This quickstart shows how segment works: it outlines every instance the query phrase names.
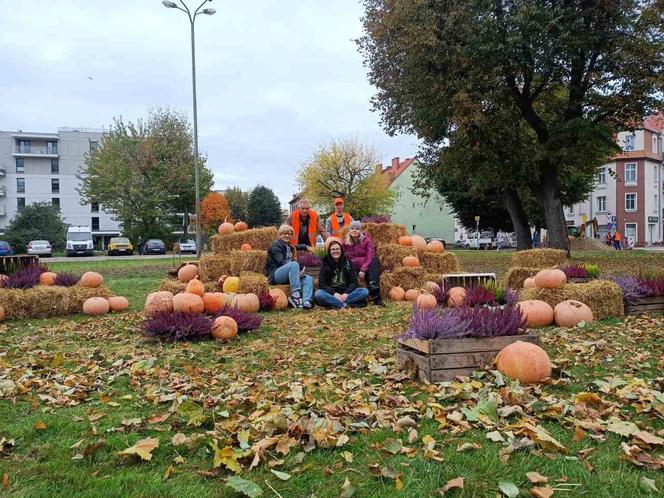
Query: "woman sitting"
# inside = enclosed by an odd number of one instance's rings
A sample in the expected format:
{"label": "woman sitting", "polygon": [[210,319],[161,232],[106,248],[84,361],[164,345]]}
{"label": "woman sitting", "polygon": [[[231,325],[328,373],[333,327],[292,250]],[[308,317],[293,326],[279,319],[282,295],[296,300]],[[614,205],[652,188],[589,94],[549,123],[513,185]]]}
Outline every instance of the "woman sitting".
{"label": "woman sitting", "polygon": [[319,288],[315,294],[317,303],[323,307],[332,308],[361,307],[366,306],[369,292],[366,288],[358,287],[357,273],[352,264],[346,257],[340,240],[332,236],[327,242],[328,255],[323,259],[319,275]]}
{"label": "woman sitting", "polygon": [[265,270],[271,284],[283,285],[289,283],[291,292],[288,301],[293,308],[300,309],[311,309],[313,304],[313,277],[304,274],[295,258],[295,248],[289,244],[293,234],[293,228],[288,225],[282,225],[278,231],[278,239],[272,243],[269,249]]}
{"label": "woman sitting", "polygon": [[344,245],[345,253],[355,269],[358,273],[358,277],[364,280],[375,305],[381,306],[385,306],[380,295],[380,264],[372,242],[368,234],[362,232],[360,221],[352,221],[349,226],[349,231],[346,237]]}

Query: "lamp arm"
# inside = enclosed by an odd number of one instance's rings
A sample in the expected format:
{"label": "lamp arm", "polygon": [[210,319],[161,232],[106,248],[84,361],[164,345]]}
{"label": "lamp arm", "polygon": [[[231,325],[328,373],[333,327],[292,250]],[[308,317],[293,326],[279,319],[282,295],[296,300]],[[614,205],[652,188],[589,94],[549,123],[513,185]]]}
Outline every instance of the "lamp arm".
{"label": "lamp arm", "polygon": [[194,16],[195,17],[200,14],[200,9],[210,0],[203,0],[203,1],[198,7],[195,11]]}

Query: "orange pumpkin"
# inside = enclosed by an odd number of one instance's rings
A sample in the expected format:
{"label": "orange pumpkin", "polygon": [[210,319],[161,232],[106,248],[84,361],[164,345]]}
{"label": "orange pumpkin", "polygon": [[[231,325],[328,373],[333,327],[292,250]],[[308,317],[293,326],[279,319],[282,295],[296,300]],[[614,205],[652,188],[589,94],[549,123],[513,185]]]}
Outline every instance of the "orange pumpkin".
{"label": "orange pumpkin", "polygon": [[389,290],[388,295],[389,299],[395,301],[403,301],[405,296],[405,291],[403,288],[396,286],[397,287],[393,287]]}
{"label": "orange pumpkin", "polygon": [[6,281],[9,277],[8,276],[4,274],[0,274],[0,288],[4,288],[5,286]]}
{"label": "orange pumpkin", "polygon": [[400,236],[398,239],[398,244],[404,246],[410,246],[412,245],[412,241],[410,236],[404,235],[405,236]]}
{"label": "orange pumpkin", "polygon": [[212,326],[211,334],[214,339],[221,341],[227,341],[237,336],[238,332],[238,326],[236,322],[233,318],[226,316],[220,316],[215,319]]}
{"label": "orange pumpkin", "polygon": [[418,308],[423,310],[434,309],[437,307],[437,300],[432,294],[424,293],[419,295],[416,299],[416,304]]}
{"label": "orange pumpkin", "polygon": [[522,383],[526,384],[543,382],[542,381],[551,376],[551,363],[548,354],[543,349],[536,345],[528,342],[517,341],[502,349],[498,354],[496,358],[496,366],[499,371],[510,378],[519,380]]}
{"label": "orange pumpkin", "polygon": [[420,290],[418,289],[410,289],[406,291],[405,292],[405,300],[413,302],[417,299],[420,294]]}
{"label": "orange pumpkin", "polygon": [[427,244],[426,249],[428,252],[439,253],[443,253],[444,251],[444,246],[442,242],[438,240],[433,240]]}
{"label": "orange pumpkin", "polygon": [[530,288],[536,288],[535,279],[531,277],[527,277],[524,282],[523,287],[527,289]]}
{"label": "orange pumpkin", "polygon": [[411,238],[412,246],[422,250],[426,249],[427,243],[423,236],[416,235],[412,235]]}
{"label": "orange pumpkin", "polygon": [[198,295],[202,297],[205,292],[205,288],[202,282],[196,278],[194,278],[188,282],[186,287],[185,292]]}
{"label": "orange pumpkin", "polygon": [[526,321],[526,326],[531,328],[544,327],[551,325],[554,320],[554,310],[549,304],[541,300],[525,300],[518,303],[522,315]]}
{"label": "orange pumpkin", "polygon": [[252,250],[252,246],[250,244],[246,243],[245,243],[241,245],[240,250],[243,251],[250,251]]}
{"label": "orange pumpkin", "polygon": [[56,273],[50,272],[43,272],[39,277],[39,281],[40,285],[49,286],[53,286],[55,283],[55,279],[57,275]]}
{"label": "orange pumpkin", "polygon": [[562,288],[565,284],[567,279],[565,274],[562,270],[556,269],[545,269],[547,270],[542,270],[536,274],[534,278],[535,284],[538,288],[549,288],[553,289],[558,288]]}
{"label": "orange pumpkin", "polygon": [[233,233],[235,229],[235,225],[225,220],[218,228],[218,233],[223,235],[224,234],[228,234]]}
{"label": "orange pumpkin", "polygon": [[252,293],[246,294],[238,294],[235,300],[234,306],[239,309],[246,312],[255,313],[259,311],[260,307],[260,303],[259,299],[257,295]]}
{"label": "orange pumpkin", "polygon": [[84,302],[82,308],[84,314],[89,315],[102,315],[108,313],[110,307],[108,300],[102,297],[91,297]]}
{"label": "orange pumpkin", "polygon": [[235,223],[234,227],[234,231],[239,232],[245,231],[249,228],[248,227],[246,223],[242,221],[239,221]]}
{"label": "orange pumpkin", "polygon": [[3,307],[1,305],[0,308],[0,322],[4,320],[5,318],[5,311]]}
{"label": "orange pumpkin", "polygon": [[416,267],[420,266],[420,262],[418,257],[414,256],[407,256],[403,258],[402,263],[404,266],[411,267]]}
{"label": "orange pumpkin", "polygon": [[199,270],[198,266],[191,264],[187,264],[178,270],[178,280],[181,282],[186,283],[190,281],[198,276]]}
{"label": "orange pumpkin", "polygon": [[201,314],[204,310],[204,302],[200,295],[184,292],[175,295],[173,298],[173,308],[175,312],[181,312],[191,314]]}
{"label": "orange pumpkin", "polygon": [[555,320],[556,326],[572,328],[582,322],[589,323],[593,323],[594,319],[593,313],[590,307],[580,301],[572,300],[567,300],[557,304],[554,309]]}
{"label": "orange pumpkin", "polygon": [[465,302],[466,296],[466,289],[462,287],[454,287],[450,289],[447,304],[450,308],[451,307],[463,306]]}
{"label": "orange pumpkin", "polygon": [[436,282],[430,281],[426,281],[423,288],[427,293],[432,294],[436,295],[439,291],[440,293],[440,287]]}
{"label": "orange pumpkin", "polygon": [[88,271],[83,274],[79,282],[81,286],[91,288],[96,288],[102,285],[103,281],[102,275],[96,272]]}
{"label": "orange pumpkin", "polygon": [[282,290],[278,288],[273,288],[269,290],[269,295],[274,298],[274,302],[271,306],[271,309],[276,310],[285,310],[288,306],[288,302],[286,294]]}
{"label": "orange pumpkin", "polygon": [[109,304],[110,311],[118,312],[128,309],[129,305],[128,301],[125,297],[119,296],[112,296],[107,299]]}
{"label": "orange pumpkin", "polygon": [[202,297],[204,305],[204,312],[208,314],[212,314],[218,311],[224,307],[224,298],[222,293],[203,293]]}
{"label": "orange pumpkin", "polygon": [[173,303],[174,295],[168,291],[159,291],[148,294],[144,307],[144,312],[146,316],[151,317],[159,313],[165,312],[169,313],[173,311]]}

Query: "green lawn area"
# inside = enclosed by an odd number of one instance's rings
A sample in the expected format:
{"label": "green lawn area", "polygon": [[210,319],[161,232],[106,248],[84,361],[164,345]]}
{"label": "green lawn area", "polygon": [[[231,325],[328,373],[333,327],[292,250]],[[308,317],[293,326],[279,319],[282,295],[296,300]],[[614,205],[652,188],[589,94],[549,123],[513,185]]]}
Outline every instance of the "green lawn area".
{"label": "green lawn area", "polygon": [[[129,298],[130,312],[98,318],[78,316],[65,319],[7,321],[0,324],[0,496],[161,496],[243,496],[225,484],[233,473],[262,487],[262,496],[291,497],[436,497],[448,481],[463,476],[465,488],[449,490],[444,496],[499,496],[499,481],[515,484],[522,497],[541,484],[531,484],[526,474],[534,471],[546,477],[556,496],[629,497],[662,495],[664,452],[657,438],[664,438],[664,317],[651,315],[599,322],[581,329],[538,331],[556,367],[553,383],[523,387],[490,372],[477,373],[472,379],[435,385],[416,382],[396,369],[395,336],[406,328],[410,309],[406,303],[358,310],[268,313],[261,329],[227,344],[208,342],[172,345],[148,342],[139,334],[144,295],[157,288],[171,262],[163,259],[52,263],[53,271],[101,271],[111,291]],[[635,272],[639,267],[664,267],[664,255],[636,251],[574,254],[576,261],[598,262],[603,273]],[[464,270],[505,272],[509,266],[510,252],[458,251]],[[117,454],[146,438],[159,439],[149,461]],[[11,379],[21,392],[3,398],[3,379]],[[633,434],[639,429],[653,436],[650,446]]]}

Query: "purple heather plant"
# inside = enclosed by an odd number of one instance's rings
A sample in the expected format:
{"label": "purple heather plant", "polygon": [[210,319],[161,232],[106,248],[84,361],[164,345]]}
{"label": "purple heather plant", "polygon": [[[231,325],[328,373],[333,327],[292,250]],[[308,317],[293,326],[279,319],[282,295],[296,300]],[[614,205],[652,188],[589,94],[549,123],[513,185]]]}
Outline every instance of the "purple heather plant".
{"label": "purple heather plant", "polygon": [[79,282],[80,278],[79,276],[73,273],[69,272],[63,272],[57,274],[54,282],[56,286],[70,287],[75,285]]}
{"label": "purple heather plant", "polygon": [[640,279],[630,276],[622,276],[618,277],[612,277],[607,279],[615,283],[621,288],[624,299],[632,299],[645,297],[649,295],[648,290],[642,283]]}
{"label": "purple heather plant", "polygon": [[215,313],[214,317],[223,316],[228,316],[234,319],[238,326],[238,331],[251,331],[259,328],[262,322],[262,318],[256,314],[247,312],[228,306],[223,306],[225,307]]}
{"label": "purple heather plant", "polygon": [[438,304],[446,307],[449,296],[449,289],[445,287],[445,283],[442,280],[438,282],[439,289],[433,294],[436,298]]}
{"label": "purple heather plant", "polygon": [[210,338],[213,320],[205,315],[196,315],[179,312],[175,313],[162,312],[157,314],[151,318],[145,320],[142,325],[142,333],[144,337],[158,339],[164,342],[196,341]]}
{"label": "purple heather plant", "polygon": [[264,292],[265,293],[258,294],[259,301],[260,305],[260,309],[264,311],[270,310],[273,305],[274,305],[276,301],[276,297]]}
{"label": "purple heather plant", "polygon": [[579,265],[574,264],[568,265],[560,268],[565,274],[568,280],[572,278],[588,278],[588,271],[586,267]]}
{"label": "purple heather plant", "polygon": [[361,219],[362,224],[363,223],[390,223],[392,218],[388,215],[372,215],[370,216],[366,216]]}
{"label": "purple heather plant", "polygon": [[298,261],[301,266],[308,267],[316,267],[321,266],[321,259],[316,255],[310,252],[306,251],[298,255]]}
{"label": "purple heather plant", "polygon": [[5,283],[5,288],[24,289],[32,288],[39,285],[39,278],[41,274],[48,270],[47,266],[36,263],[33,263],[21,268],[8,277]]}
{"label": "purple heather plant", "polygon": [[466,289],[466,305],[471,307],[476,306],[487,305],[491,305],[495,304],[496,300],[496,296],[492,291],[481,285],[479,285]]}

